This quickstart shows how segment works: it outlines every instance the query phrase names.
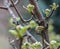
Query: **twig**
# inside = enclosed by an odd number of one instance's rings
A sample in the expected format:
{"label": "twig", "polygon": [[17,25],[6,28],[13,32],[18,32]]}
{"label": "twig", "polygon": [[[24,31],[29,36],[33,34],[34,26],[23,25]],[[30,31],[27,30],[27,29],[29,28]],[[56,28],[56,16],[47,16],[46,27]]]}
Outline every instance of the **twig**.
{"label": "twig", "polygon": [[9,10],[5,7],[1,6],[0,9]]}
{"label": "twig", "polygon": [[59,45],[57,49],[60,49],[60,47]]}
{"label": "twig", "polygon": [[21,46],[22,48],[23,38],[20,38],[19,40],[20,44],[19,42],[19,48],[22,49]]}
{"label": "twig", "polygon": [[[46,27],[47,25],[45,19],[44,21],[43,17],[39,11],[39,10],[36,0],[29,0],[31,4],[35,6],[34,12],[38,18],[39,20],[37,21],[41,21],[42,19],[43,25],[44,26]],[[44,42],[44,38],[49,44],[49,41],[48,30],[47,31],[48,27],[47,27],[46,30],[41,33],[42,38],[43,46],[47,47],[47,46]],[[39,22],[39,24],[40,24],[40,23]]]}
{"label": "twig", "polygon": [[39,21],[43,19],[42,16],[39,11],[38,5],[36,1],[37,0],[29,0],[31,4],[35,6],[34,11],[34,12],[37,16],[39,20]]}
{"label": "twig", "polygon": [[12,0],[10,0],[12,4],[18,15],[23,23],[29,22],[31,19],[27,20],[23,19],[22,14],[21,16],[21,12],[20,14],[17,9]]}
{"label": "twig", "polygon": [[[16,0],[14,3],[14,5],[17,5],[20,1],[21,0]],[[11,5],[10,3],[10,7],[13,7],[12,3]],[[9,1],[10,1],[11,0],[9,0]]]}

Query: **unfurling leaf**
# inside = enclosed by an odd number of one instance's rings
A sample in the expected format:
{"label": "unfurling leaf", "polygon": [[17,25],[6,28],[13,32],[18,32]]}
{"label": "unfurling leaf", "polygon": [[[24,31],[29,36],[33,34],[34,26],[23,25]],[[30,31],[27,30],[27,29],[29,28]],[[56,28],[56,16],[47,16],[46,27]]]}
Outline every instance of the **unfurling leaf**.
{"label": "unfurling leaf", "polygon": [[11,18],[9,22],[11,24],[9,25],[16,26],[13,22],[13,18]]}
{"label": "unfurling leaf", "polygon": [[50,43],[50,48],[53,49],[57,48],[57,44],[59,44],[54,40],[53,39]]}
{"label": "unfurling leaf", "polygon": [[35,21],[31,20],[29,25],[30,25],[31,28],[35,28],[37,25],[37,23]]}
{"label": "unfurling leaf", "polygon": [[54,3],[51,5],[50,5],[52,8],[52,10],[56,10],[59,6],[58,4]]}
{"label": "unfurling leaf", "polygon": [[9,31],[12,35],[16,36],[17,34],[16,30],[9,30]]}
{"label": "unfurling leaf", "polygon": [[16,25],[16,29],[19,34],[20,37],[23,37],[27,30],[28,29],[27,26],[21,27],[23,26],[18,25],[17,27]]}
{"label": "unfurling leaf", "polygon": [[[17,25],[12,22],[14,22],[13,17],[12,19],[11,17],[9,22],[12,26],[16,26]],[[19,21],[21,19],[18,17],[16,17],[16,21]]]}
{"label": "unfurling leaf", "polygon": [[46,9],[45,11],[46,17],[48,17],[51,11],[50,9]]}
{"label": "unfurling leaf", "polygon": [[27,10],[30,12],[32,12],[34,8],[34,5],[30,4],[27,5]]}
{"label": "unfurling leaf", "polygon": [[19,34],[22,36],[20,37],[24,36],[25,32],[26,34],[27,28],[25,27],[26,26],[22,27],[20,31],[19,30]]}
{"label": "unfurling leaf", "polygon": [[35,42],[37,43],[34,43],[30,46],[32,46],[32,49],[41,49],[41,45],[42,46],[40,42]]}
{"label": "unfurling leaf", "polygon": [[30,49],[31,47],[30,48],[31,44],[27,42],[22,45],[22,49]]}

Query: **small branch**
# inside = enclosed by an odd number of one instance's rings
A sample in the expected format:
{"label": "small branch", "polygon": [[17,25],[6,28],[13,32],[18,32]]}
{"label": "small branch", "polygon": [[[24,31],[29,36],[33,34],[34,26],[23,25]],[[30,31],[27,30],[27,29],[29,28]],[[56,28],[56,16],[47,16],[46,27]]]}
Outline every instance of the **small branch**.
{"label": "small branch", "polygon": [[23,19],[22,14],[21,16],[21,12],[20,14],[17,9],[12,0],[10,0],[12,4],[18,15],[23,23],[29,22],[32,18],[28,20]]}
{"label": "small branch", "polygon": [[37,41],[27,30],[27,35],[31,37],[29,38],[33,41],[31,42],[37,42]]}
{"label": "small branch", "polygon": [[[44,18],[43,20],[43,17],[39,11],[38,5],[36,1],[37,0],[29,0],[31,4],[35,6],[35,8],[33,12],[35,13],[38,18],[38,25],[44,25],[42,26],[47,27],[41,34],[42,38],[42,41],[43,49],[45,49],[43,48],[49,46],[44,43],[44,38],[49,44],[49,41],[48,30],[47,31],[48,27],[45,20]],[[42,21],[42,24],[39,22]]]}
{"label": "small branch", "polygon": [[[21,0],[16,0],[14,3],[14,5],[17,5],[20,1]],[[10,6],[11,7],[13,7],[12,3]],[[10,1],[11,0],[9,0],[9,1]]]}
{"label": "small branch", "polygon": [[20,38],[19,41],[19,45],[20,49],[22,49],[21,46],[22,48],[23,38]]}
{"label": "small branch", "polygon": [[5,7],[1,6],[0,9],[9,10]]}
{"label": "small branch", "polygon": [[[27,36],[31,36],[30,37],[33,42],[37,42],[37,41],[28,31],[26,32]],[[22,25],[19,26],[22,27]]]}
{"label": "small branch", "polygon": [[38,18],[40,22],[41,19],[42,21],[42,16],[39,11],[38,5],[36,1],[37,0],[29,0],[31,4],[35,6],[34,12]]}

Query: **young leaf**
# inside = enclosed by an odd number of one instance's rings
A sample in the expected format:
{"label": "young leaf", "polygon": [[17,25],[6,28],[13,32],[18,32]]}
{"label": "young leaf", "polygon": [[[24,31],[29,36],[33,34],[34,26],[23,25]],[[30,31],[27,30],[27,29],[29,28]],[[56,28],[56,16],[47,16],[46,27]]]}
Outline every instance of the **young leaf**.
{"label": "young leaf", "polygon": [[22,45],[22,49],[30,49],[31,47],[30,46],[31,44],[27,42]]}
{"label": "young leaf", "polygon": [[[17,25],[13,23],[14,21],[12,17],[9,22],[12,26],[16,26]],[[21,19],[18,17],[16,17],[16,21],[19,21]]]}
{"label": "young leaf", "polygon": [[50,9],[46,9],[45,11],[46,17],[48,17],[51,11]]}
{"label": "young leaf", "polygon": [[32,49],[41,49],[41,43],[39,42],[34,43],[32,45]]}
{"label": "young leaf", "polygon": [[16,26],[13,22],[13,18],[11,18],[9,22],[11,24],[9,25]]}
{"label": "young leaf", "polygon": [[34,8],[34,5],[30,4],[27,5],[27,10],[30,12],[32,12]]}
{"label": "young leaf", "polygon": [[16,36],[17,34],[16,30],[9,30],[9,31],[12,35]]}
{"label": "young leaf", "polygon": [[35,21],[31,20],[29,25],[30,25],[31,28],[35,28],[37,25],[37,23]]}
{"label": "young leaf", "polygon": [[52,10],[56,10],[59,6],[58,4],[54,3],[51,5],[50,5],[52,8]]}
{"label": "young leaf", "polygon": [[53,49],[57,48],[57,44],[59,44],[54,40],[53,39],[50,43],[50,48]]}
{"label": "young leaf", "polygon": [[19,32],[19,33],[21,37],[26,33],[27,29],[27,27],[25,26],[23,27],[22,27],[20,31]]}

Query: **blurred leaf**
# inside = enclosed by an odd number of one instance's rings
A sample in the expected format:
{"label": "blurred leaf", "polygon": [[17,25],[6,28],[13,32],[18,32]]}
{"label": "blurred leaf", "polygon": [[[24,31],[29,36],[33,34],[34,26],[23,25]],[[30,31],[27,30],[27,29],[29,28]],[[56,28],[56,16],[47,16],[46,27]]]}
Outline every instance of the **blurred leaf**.
{"label": "blurred leaf", "polygon": [[9,31],[12,35],[16,36],[17,34],[16,30],[9,30]]}

